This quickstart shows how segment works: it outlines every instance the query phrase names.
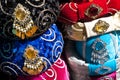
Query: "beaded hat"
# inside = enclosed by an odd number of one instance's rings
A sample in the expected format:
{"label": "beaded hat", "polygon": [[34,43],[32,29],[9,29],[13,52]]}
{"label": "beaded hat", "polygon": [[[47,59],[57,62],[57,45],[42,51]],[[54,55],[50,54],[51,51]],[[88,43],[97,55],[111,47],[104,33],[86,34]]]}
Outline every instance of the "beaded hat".
{"label": "beaded hat", "polygon": [[58,0],[31,0],[33,1],[29,0],[0,0],[0,35],[1,39],[11,39],[9,40],[24,39],[33,38],[40,35],[46,31],[57,19],[57,17],[59,13],[59,4]]}

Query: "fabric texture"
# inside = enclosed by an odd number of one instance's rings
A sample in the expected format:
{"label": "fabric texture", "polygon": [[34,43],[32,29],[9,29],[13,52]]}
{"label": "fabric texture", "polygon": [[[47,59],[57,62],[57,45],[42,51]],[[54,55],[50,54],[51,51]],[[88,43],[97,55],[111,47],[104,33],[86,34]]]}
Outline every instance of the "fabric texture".
{"label": "fabric texture", "polygon": [[66,45],[65,45],[64,49],[64,53],[62,54],[65,54],[65,58],[69,68],[70,76],[70,80],[90,80],[89,73],[88,65],[90,64],[87,64],[84,60],[79,57],[81,56],[78,56],[78,55],[75,48],[75,41],[67,40],[65,40]]}
{"label": "fabric texture", "polygon": [[[39,64],[44,63],[44,67],[43,68],[38,74],[42,73],[43,72],[49,68],[60,56],[61,55],[64,43],[63,38],[62,40],[62,36],[60,32],[57,28],[56,24],[53,24],[44,34],[35,39],[30,40],[26,40],[22,41],[24,40],[19,41],[21,40],[11,41],[1,40],[0,43],[1,44],[0,47],[0,68],[3,72],[7,72],[8,74],[16,76],[21,75],[31,75],[29,74],[25,71],[24,72],[23,67],[34,68],[36,69],[37,68]],[[29,68],[28,71],[29,73]],[[30,73],[32,74],[31,71]]]}
{"label": "fabric texture", "polygon": [[69,73],[67,69],[67,67],[64,61],[59,58],[50,68],[43,73],[39,75],[33,76],[23,76],[25,77],[21,76],[18,76],[17,80],[70,80],[69,77]]}
{"label": "fabric texture", "polygon": [[[89,74],[91,75],[101,75],[105,74],[104,75],[115,71],[117,70],[116,65],[116,58],[118,57],[116,57],[118,54],[119,44],[118,46],[119,42],[118,40],[120,39],[118,37],[120,36],[116,34],[119,34],[119,30],[118,32],[114,32],[106,34],[103,35],[90,38],[84,43],[79,41],[77,42],[76,43],[76,47],[79,57],[80,55],[82,59],[83,58],[87,63],[89,63],[93,65],[89,65],[89,69],[91,73],[91,71],[94,72]],[[100,65],[102,66],[104,67],[100,67]],[[98,52],[95,51],[99,50],[98,51]],[[98,55],[101,54],[100,56]]]}
{"label": "fabric texture", "polygon": [[90,1],[82,0],[83,1],[79,0],[81,1],[77,0],[72,0],[72,1],[64,3],[61,4],[60,9],[60,15],[58,19],[60,22],[67,24],[73,24],[80,21],[86,22],[89,21],[102,17],[103,17],[110,14],[111,15],[112,13],[112,15],[119,11],[120,10],[119,1],[120,0],[101,0],[103,1],[99,0],[88,0]]}
{"label": "fabric texture", "polygon": [[[78,7],[77,6],[79,5],[73,2],[71,2],[69,3],[62,4],[60,5],[60,9],[61,13],[60,11],[59,21],[65,23],[76,23],[78,20],[78,14],[77,16],[78,10],[77,12]],[[72,16],[71,17],[71,15],[72,15]]]}
{"label": "fabric texture", "polygon": [[91,80],[106,80],[104,79],[113,80],[118,80],[120,79],[116,79],[116,72],[113,72],[113,73],[106,75],[97,77],[93,76],[95,77],[91,77]]}
{"label": "fabric texture", "polygon": [[115,13],[120,10],[119,1],[120,0],[107,0],[107,4],[109,12],[111,13]]}
{"label": "fabric texture", "polygon": [[[61,4],[60,9],[60,15],[58,19],[59,21],[67,24],[70,24],[73,23],[71,24],[75,23],[80,20],[85,20],[86,21],[93,20],[93,18],[95,19],[96,18],[101,17],[106,14],[107,14],[108,10],[106,3],[106,0],[101,1],[99,0],[95,0],[91,2],[85,2],[84,4],[84,2],[80,4],[74,2],[66,3]],[[97,13],[94,13],[94,11],[95,9],[96,11],[95,12]],[[100,8],[101,10],[99,13]],[[96,17],[91,17],[94,16]],[[96,7],[97,5],[97,9]]]}

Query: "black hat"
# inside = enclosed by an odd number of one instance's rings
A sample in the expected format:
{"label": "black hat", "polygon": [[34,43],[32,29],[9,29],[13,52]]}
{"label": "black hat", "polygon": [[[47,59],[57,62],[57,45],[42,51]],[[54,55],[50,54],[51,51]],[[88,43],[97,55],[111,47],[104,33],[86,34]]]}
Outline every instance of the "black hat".
{"label": "black hat", "polygon": [[56,22],[57,18],[57,17],[59,14],[59,1],[57,0],[0,0],[0,38],[3,39],[13,40],[20,39],[31,39],[36,37],[44,33],[52,24]]}

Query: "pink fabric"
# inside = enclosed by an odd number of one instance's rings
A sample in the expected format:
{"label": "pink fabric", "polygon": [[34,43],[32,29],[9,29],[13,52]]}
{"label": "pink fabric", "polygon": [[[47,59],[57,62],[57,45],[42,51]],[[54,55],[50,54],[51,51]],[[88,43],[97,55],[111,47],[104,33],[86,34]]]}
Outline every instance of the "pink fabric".
{"label": "pink fabric", "polygon": [[91,77],[91,80],[116,80],[116,72],[114,72],[113,73],[106,75],[97,77],[93,76],[95,77]]}
{"label": "pink fabric", "polygon": [[17,80],[69,80],[69,75],[67,69],[67,67],[64,61],[60,59],[59,59],[50,67],[52,68],[50,68],[46,71],[40,75],[32,76],[25,76],[23,77],[24,76],[19,76]]}

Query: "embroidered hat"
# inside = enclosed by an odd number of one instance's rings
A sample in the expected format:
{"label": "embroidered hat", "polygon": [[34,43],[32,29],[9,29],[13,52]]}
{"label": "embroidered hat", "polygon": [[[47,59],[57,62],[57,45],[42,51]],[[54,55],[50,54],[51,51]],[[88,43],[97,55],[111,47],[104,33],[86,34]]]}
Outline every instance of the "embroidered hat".
{"label": "embroidered hat", "polygon": [[76,47],[79,57],[80,55],[82,59],[83,58],[87,63],[90,63],[89,67],[89,71],[90,75],[103,75],[116,71],[118,69],[116,65],[117,65],[116,59],[118,55],[119,47],[119,31],[112,31],[114,32],[104,34],[100,36],[92,37],[88,39],[87,40],[85,43],[81,41],[77,41],[76,43]]}
{"label": "embroidered hat", "polygon": [[[70,74],[73,80],[75,79],[76,80],[81,80],[79,79],[84,80],[92,80],[96,79],[96,80],[102,77],[108,76],[112,78],[114,80],[116,77],[116,75],[119,77],[119,72],[116,74],[116,71],[120,69],[120,67],[119,69],[120,63],[119,65],[120,57],[119,59],[117,55],[116,59],[113,60],[115,60],[115,64],[114,65],[112,60],[110,60],[106,63],[103,65],[105,65],[103,68],[103,71],[102,68],[99,72],[98,70],[99,73],[107,71],[107,67],[105,68],[105,66],[108,66],[106,65],[111,66],[113,67],[111,68],[115,68],[117,69],[112,72],[109,72],[109,74],[107,73],[103,75],[103,74],[101,75],[96,73],[96,74],[94,73],[95,69],[96,68],[100,68],[100,66],[99,64],[87,63],[83,57],[79,56],[76,50],[75,45],[76,41],[71,40],[67,40],[67,42],[65,48],[64,54],[66,54],[66,60],[68,65],[70,69]],[[93,66],[90,68],[89,68],[92,64]],[[84,55],[89,55],[87,54],[81,54]],[[83,49],[85,49],[84,47],[83,45]],[[84,45],[85,45],[85,44],[83,41]],[[99,67],[97,67],[98,65]],[[92,71],[94,72],[91,72]]]}
{"label": "embroidered hat", "polygon": [[45,33],[38,37],[34,39],[30,40],[20,40],[12,41],[4,40],[0,40],[0,67],[1,71],[8,73],[11,75],[17,76],[20,75],[36,75],[41,73],[48,69],[59,57],[61,54],[63,47],[63,41],[62,36],[60,32],[55,24],[53,24]]}
{"label": "embroidered hat", "polygon": [[73,24],[80,21],[86,22],[89,21],[105,16],[109,14],[109,13],[113,15],[115,13],[120,10],[119,1],[120,0],[88,0],[90,1],[82,0],[83,1],[79,0],[73,0],[70,2],[62,3],[60,6],[60,15],[58,19],[59,21],[67,24]]}
{"label": "embroidered hat", "polygon": [[97,19],[87,22],[83,22],[85,23],[78,22],[74,24],[70,25],[67,24],[63,25],[65,34],[65,38],[67,38],[71,40],[80,41],[85,41],[89,38],[96,36],[97,36],[108,33],[114,31],[120,31],[120,12],[115,13],[113,16],[104,17]]}
{"label": "embroidered hat", "polygon": [[61,4],[60,7],[60,15],[58,19],[59,21],[65,23],[70,24],[73,23],[71,24],[78,22],[80,20],[88,21],[91,20],[101,17],[108,13],[108,8],[106,2],[108,1],[104,0],[100,1],[102,0],[94,0],[91,2],[87,2],[79,4],[74,2],[66,3]]}
{"label": "embroidered hat", "polygon": [[33,38],[40,35],[46,31],[57,19],[57,17],[59,14],[59,4],[58,0],[31,0],[33,1],[29,0],[1,0],[0,3],[0,34],[1,39],[13,40],[20,39],[24,39]]}
{"label": "embroidered hat", "polygon": [[43,73],[38,75],[32,76],[23,76],[25,77],[21,76],[18,76],[18,79],[16,80],[69,80],[69,76],[68,72],[67,67],[64,61],[59,58],[50,68]]}

